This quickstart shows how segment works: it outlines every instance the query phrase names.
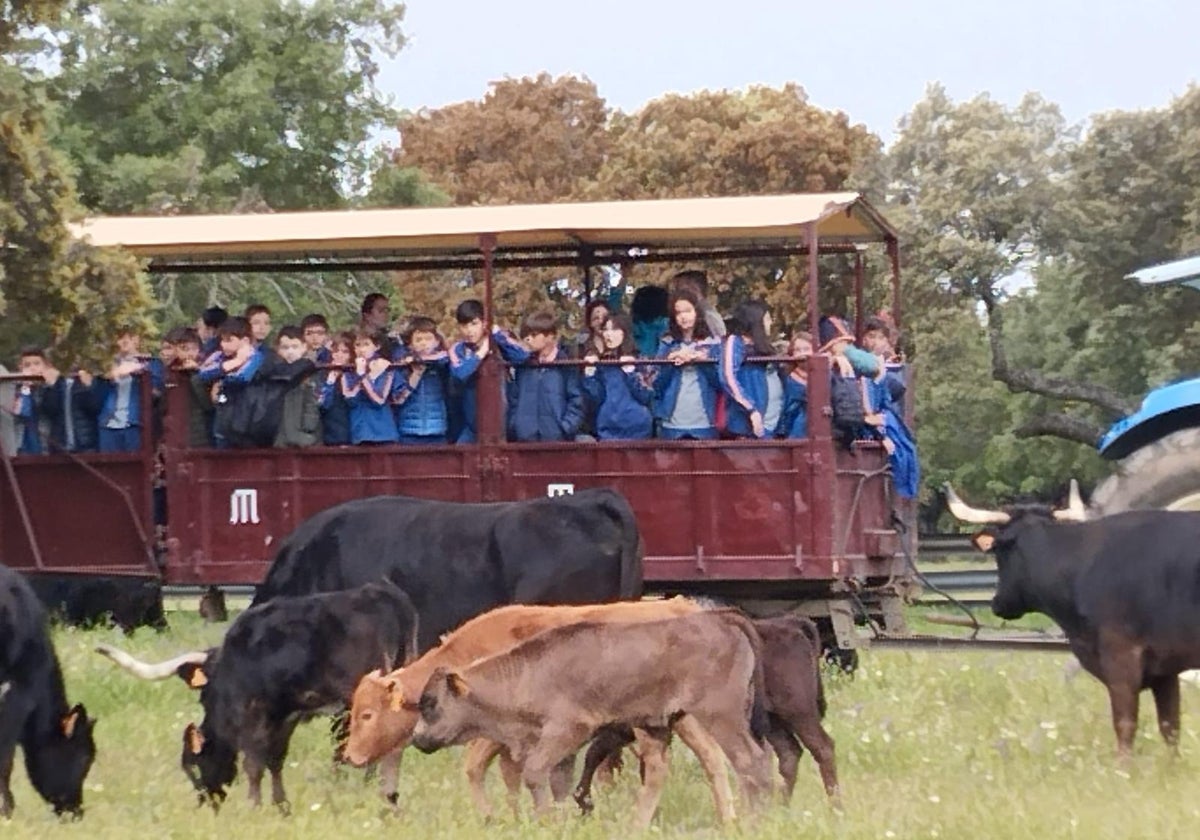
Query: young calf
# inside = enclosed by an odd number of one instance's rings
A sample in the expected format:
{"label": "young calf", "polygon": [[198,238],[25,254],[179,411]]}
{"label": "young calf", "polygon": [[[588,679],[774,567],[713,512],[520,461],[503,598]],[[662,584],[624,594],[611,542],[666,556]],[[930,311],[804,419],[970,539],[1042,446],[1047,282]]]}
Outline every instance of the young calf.
{"label": "young calf", "polygon": [[[766,728],[761,642],[750,621],[733,610],[716,610],[650,623],[579,623],[549,630],[508,651],[476,662],[460,670],[440,668],[433,673],[419,700],[420,719],[413,734],[413,745],[426,752],[484,737],[502,744],[523,768],[523,779],[532,789],[536,808],[543,813],[550,805],[547,789],[550,769],[608,725],[622,725],[645,729],[669,726],[682,715],[689,715],[713,738],[732,763],[749,798],[758,802],[770,788],[770,767],[759,740]],[[661,785],[661,775],[647,778],[647,785]]]}
{"label": "young calf", "polygon": [[[548,629],[582,621],[617,622],[645,622],[695,613],[703,609],[688,599],[678,597],[665,600],[636,601],[582,606],[504,606],[475,617],[445,637],[441,644],[410,664],[390,673],[374,672],[363,677],[355,690],[351,708],[349,736],[343,755],[351,763],[359,767],[386,758],[393,763],[410,741],[419,717],[415,704],[432,673],[439,667],[458,668],[508,649]],[[498,756],[514,808],[521,773],[507,752],[493,742],[481,741],[466,752],[465,769],[474,802],[485,815],[492,811],[484,787],[486,768]],[[707,749],[700,736],[689,727],[685,741],[699,754]],[[560,778],[553,785],[558,796]],[[570,785],[568,778],[562,792]]]}
{"label": "young calf", "polygon": [[68,709],[60,666],[50,640],[45,610],[22,575],[0,565],[0,817],[11,817],[14,805],[10,782],[17,744],[22,747],[27,773],[34,788],[59,814],[82,815],[82,786],[96,753],[93,735],[94,722],[81,704]]}

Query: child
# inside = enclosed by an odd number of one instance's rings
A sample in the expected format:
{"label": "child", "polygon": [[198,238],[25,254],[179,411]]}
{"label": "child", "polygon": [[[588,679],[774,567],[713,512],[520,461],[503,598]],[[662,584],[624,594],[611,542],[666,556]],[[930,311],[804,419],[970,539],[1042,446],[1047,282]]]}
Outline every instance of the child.
{"label": "child", "polygon": [[390,404],[395,378],[388,359],[380,354],[387,338],[361,325],[354,333],[355,371],[343,373],[342,392],[349,404],[350,438],[352,443],[394,443],[398,441],[398,433],[394,415]]}
{"label": "child", "polygon": [[201,363],[202,340],[194,328],[180,327],[167,334],[173,338],[176,351],[173,367],[186,375],[189,398],[188,433],[189,447],[207,447],[212,445],[213,405],[210,389],[197,374]]}
{"label": "child", "polygon": [[736,308],[730,320],[729,333],[722,343],[718,375],[721,386],[727,398],[727,433],[733,436],[744,438],[764,438],[767,434],[765,416],[769,393],[766,370],[763,364],[746,364],[745,359],[751,355],[773,355],[773,348],[768,337],[772,326],[771,317],[764,302],[754,300],[744,302]]}
{"label": "child", "polygon": [[97,419],[100,408],[93,376],[86,370],[80,369],[73,375],[62,377],[47,359],[45,374],[47,384],[42,390],[42,415],[48,421],[51,451],[92,452],[98,450],[98,436]]}
{"label": "child", "polygon": [[322,441],[319,405],[312,375],[316,368],[312,360],[305,357],[306,345],[301,328],[290,325],[282,328],[276,336],[275,350],[282,363],[275,366],[270,375],[273,380],[279,382],[284,389],[279,427],[274,443],[275,448],[302,447],[314,445]]}
{"label": "child", "polygon": [[219,350],[219,341],[218,330],[228,317],[226,310],[221,307],[213,305],[205,309],[197,323],[196,330],[201,339],[201,359],[206,359]]}
{"label": "child", "polygon": [[491,339],[495,340],[503,359],[510,364],[521,364],[530,358],[531,353],[508,333],[493,326],[491,338],[485,335],[484,310],[481,301],[470,299],[458,304],[455,315],[462,339],[449,350],[450,375],[462,386],[459,407],[462,428],[454,439],[458,443],[471,443],[476,441],[476,418],[477,412],[476,395],[477,375],[480,365],[489,352]]}
{"label": "child", "polygon": [[334,336],[330,343],[331,367],[326,373],[320,388],[319,402],[322,420],[323,441],[326,446],[341,446],[350,444],[349,404],[342,390],[343,371],[352,364],[354,337],[352,333],[344,332]]}
{"label": "child", "polygon": [[211,386],[214,406],[214,443],[219,448],[227,448],[237,441],[239,434],[232,422],[239,401],[245,398],[246,389],[255,379],[264,357],[254,346],[249,323],[242,317],[229,317],[218,330],[219,349],[202,364],[197,374],[201,381]]}
{"label": "child", "polygon": [[807,374],[806,361],[813,351],[811,336],[808,332],[799,332],[793,338],[789,347],[789,354],[798,360],[784,382],[784,397],[783,406],[775,436],[795,439],[807,437]]}
{"label": "child", "polygon": [[50,367],[45,354],[40,348],[29,347],[22,350],[19,359],[19,371],[22,376],[42,377],[42,381],[28,382],[21,382],[18,387],[12,411],[17,424],[18,455],[40,455],[46,451],[43,442],[43,403],[47,369]]}
{"label": "child", "polygon": [[[583,390],[596,407],[595,428],[597,438],[601,440],[628,439],[646,439],[652,436],[653,418],[650,408],[654,391],[645,381],[642,373],[632,364],[619,366],[584,367]],[[595,361],[599,358],[632,362],[636,358],[632,324],[629,316],[623,313],[613,313],[603,324],[601,334],[605,347],[604,354],[587,353],[587,361]]]}
{"label": "child", "polygon": [[249,326],[254,347],[258,348],[263,346],[271,332],[271,311],[265,304],[252,304],[246,308],[243,316]]}
{"label": "child", "polygon": [[538,364],[517,368],[509,390],[508,435],[511,441],[573,441],[583,420],[583,398],[577,369],[545,365],[545,363],[568,358],[566,351],[558,344],[558,322],[553,312],[539,311],[530,314],[522,321],[521,336]]}
{"label": "child", "polygon": [[106,385],[102,388],[103,396],[98,420],[99,430],[98,439],[100,452],[137,452],[141,446],[141,429],[144,421],[140,382],[135,376],[141,374],[152,376],[151,389],[161,394],[163,386],[160,369],[140,356],[140,335],[133,327],[123,327],[117,335],[118,354],[108,372]]}
{"label": "child", "polygon": [[717,435],[714,422],[719,381],[714,365],[705,363],[711,359],[715,344],[702,317],[700,300],[690,289],[675,290],[670,299],[671,320],[667,335],[660,341],[657,358],[673,361],[673,366],[659,366],[654,380],[655,400],[655,414],[660,422],[660,434],[665,439],[715,439]]}
{"label": "child", "polygon": [[411,318],[402,336],[402,345],[410,349],[402,359],[408,370],[399,380],[393,396],[399,439],[402,444],[442,444],[446,443],[448,426],[447,399],[448,356],[442,339],[433,320],[427,317],[418,316]]}
{"label": "child", "polygon": [[318,365],[326,365],[330,363],[331,357],[329,346],[329,330],[328,323],[323,315],[313,313],[305,316],[302,320],[300,325],[305,345],[305,356]]}

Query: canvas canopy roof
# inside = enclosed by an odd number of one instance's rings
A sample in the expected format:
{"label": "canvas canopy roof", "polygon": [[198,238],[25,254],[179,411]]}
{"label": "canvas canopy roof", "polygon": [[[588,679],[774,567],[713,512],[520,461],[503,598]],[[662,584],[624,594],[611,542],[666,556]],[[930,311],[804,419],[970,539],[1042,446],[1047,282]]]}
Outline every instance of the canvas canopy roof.
{"label": "canvas canopy roof", "polygon": [[631,249],[658,250],[804,245],[808,224],[816,223],[821,249],[895,240],[895,233],[883,217],[856,192],[764,196],[468,207],[352,210],[258,214],[91,218],[73,227],[74,234],[98,246],[119,246],[149,261],[153,270],[210,269],[236,264],[249,268],[273,263],[283,267],[337,266],[376,259],[394,266],[402,258],[444,259],[451,265],[459,257],[479,257],[483,235],[494,236],[496,256],[550,253],[568,261],[600,261]]}

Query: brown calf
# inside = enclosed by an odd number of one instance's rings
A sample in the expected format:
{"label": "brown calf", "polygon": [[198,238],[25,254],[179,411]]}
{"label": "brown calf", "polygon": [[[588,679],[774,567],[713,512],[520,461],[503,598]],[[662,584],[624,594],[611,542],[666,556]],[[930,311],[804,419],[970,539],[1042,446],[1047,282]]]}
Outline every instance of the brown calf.
{"label": "brown calf", "polygon": [[[505,606],[476,617],[443,638],[442,643],[409,665],[385,675],[377,671],[363,677],[354,693],[350,715],[349,736],[343,754],[348,761],[357,766],[384,760],[386,794],[395,792],[395,767],[401,751],[408,745],[419,717],[414,705],[432,673],[439,667],[458,668],[510,648],[547,629],[581,621],[628,622],[652,621],[699,612],[702,608],[686,598],[678,597],[659,601],[619,602],[600,605],[572,606]],[[485,814],[491,811],[484,789],[483,776],[490,761],[499,754],[506,783],[519,778],[520,772],[506,752],[497,750],[494,745],[480,744],[467,751],[465,767],[474,801]],[[515,796],[515,789],[510,785],[510,796]]]}
{"label": "brown calf", "polygon": [[[687,714],[715,741],[736,769],[744,791],[752,801],[759,801],[770,790],[770,765],[757,737],[766,731],[765,697],[760,638],[749,620],[734,610],[715,610],[659,621],[640,623],[580,623],[548,630],[512,649],[456,670],[438,668],[429,680],[418,702],[421,716],[411,740],[420,750],[430,751],[484,737],[503,745],[523,768],[523,779],[533,792],[536,808],[543,813],[549,806],[549,770],[608,725],[623,725],[642,729],[665,728]],[[662,773],[647,773],[646,787],[661,789]],[[639,814],[643,825],[653,813],[652,808]]]}

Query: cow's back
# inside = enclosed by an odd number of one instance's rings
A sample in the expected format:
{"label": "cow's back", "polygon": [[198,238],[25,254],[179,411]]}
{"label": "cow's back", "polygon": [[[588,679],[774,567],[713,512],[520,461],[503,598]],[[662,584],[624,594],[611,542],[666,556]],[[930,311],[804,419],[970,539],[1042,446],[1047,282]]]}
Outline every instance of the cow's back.
{"label": "cow's back", "polygon": [[25,683],[35,672],[42,670],[53,656],[48,634],[48,624],[45,610],[28,583],[21,574],[5,566],[0,566],[0,683],[15,679]]}

